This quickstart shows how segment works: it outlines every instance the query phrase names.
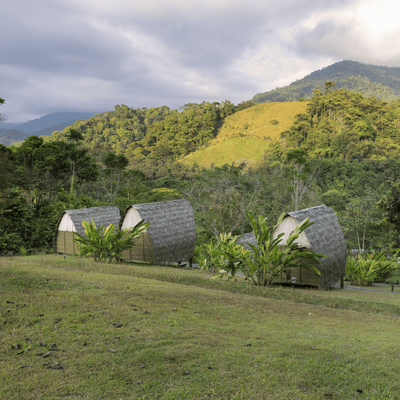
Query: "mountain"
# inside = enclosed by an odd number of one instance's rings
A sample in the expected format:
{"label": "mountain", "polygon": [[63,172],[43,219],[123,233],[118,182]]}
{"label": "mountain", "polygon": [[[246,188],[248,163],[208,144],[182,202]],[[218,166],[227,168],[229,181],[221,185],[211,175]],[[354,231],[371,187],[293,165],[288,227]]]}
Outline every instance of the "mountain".
{"label": "mountain", "polygon": [[315,71],[302,79],[296,81],[287,86],[267,92],[256,94],[252,100],[257,103],[270,102],[275,102],[296,101],[300,98],[308,99],[312,97],[313,91],[318,85],[324,88],[324,83],[330,81],[335,83],[335,89],[346,89],[352,92],[359,92],[368,97],[374,96],[381,100],[392,101],[400,97],[400,68],[371,65],[348,60],[346,60],[331,65],[320,70]]}
{"label": "mountain", "polygon": [[65,128],[72,125],[75,121],[88,119],[95,113],[91,112],[81,113],[83,112],[59,112],[57,113],[52,113],[30,121],[20,124],[0,123],[0,143],[8,146],[16,142],[22,141],[27,137],[32,135],[41,136],[49,136],[55,131],[63,130]]}

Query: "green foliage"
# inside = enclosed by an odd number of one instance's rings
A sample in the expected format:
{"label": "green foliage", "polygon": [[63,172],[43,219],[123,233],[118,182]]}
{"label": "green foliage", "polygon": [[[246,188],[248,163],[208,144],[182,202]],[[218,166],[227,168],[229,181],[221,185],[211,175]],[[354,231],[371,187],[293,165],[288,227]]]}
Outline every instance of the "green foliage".
{"label": "green foliage", "polygon": [[92,218],[92,223],[91,224],[86,221],[82,221],[86,237],[76,233],[77,237],[74,241],[78,243],[79,255],[83,257],[88,256],[93,257],[95,262],[104,262],[113,263],[119,261],[122,257],[122,252],[133,247],[135,244],[135,239],[139,238],[141,232],[148,228],[149,223],[145,223],[143,219],[131,229],[120,230],[116,230],[114,225],[110,224],[107,228],[103,226],[97,228]]}
{"label": "green foliage", "polygon": [[332,208],[336,211],[342,211],[345,209],[348,199],[346,193],[336,190],[330,190],[325,193],[321,195],[321,199],[325,205],[326,205]]}
{"label": "green foliage", "polygon": [[400,137],[400,101],[395,101],[390,104],[375,97],[364,97],[359,93],[353,93],[344,89],[322,91],[317,88],[308,105],[307,113],[298,114],[292,126],[281,133],[281,137],[284,141],[284,145],[288,148],[300,148],[307,151],[312,157],[322,159],[326,158],[345,159],[346,161],[367,159],[380,161],[392,157],[397,157],[400,153],[400,148],[398,144]]}
{"label": "green foliage", "polygon": [[253,258],[249,259],[246,274],[248,280],[257,286],[270,286],[273,281],[283,272],[302,267],[313,270],[318,274],[321,272],[315,267],[301,261],[306,258],[320,263],[319,258],[328,256],[308,251],[298,245],[297,240],[300,234],[313,223],[306,219],[291,232],[284,247],[280,249],[283,233],[274,239],[273,234],[276,227],[283,220],[285,213],[281,214],[275,226],[269,228],[264,217],[260,215],[257,222],[252,214],[248,213],[248,217],[252,226],[257,241],[257,245],[253,245],[248,243],[253,251]]}
{"label": "green foliage", "polygon": [[73,139],[75,132],[82,133],[86,147],[90,149],[93,155],[101,160],[108,151],[118,154],[124,153],[130,160],[140,155],[149,158],[164,161],[176,160],[204,146],[208,141],[214,137],[221,120],[237,111],[251,107],[255,104],[250,101],[242,102],[236,106],[228,100],[219,103],[203,102],[199,104],[191,103],[181,106],[181,113],[177,110],[172,110],[165,106],[148,109],[144,107],[140,109],[129,108],[125,105],[116,105],[114,111],[98,114],[86,121],[77,121],[70,127],[66,128],[61,132],[56,131],[47,140],[51,141],[58,140]]}
{"label": "green foliage", "polygon": [[274,119],[270,121],[271,125],[278,125],[279,123],[279,121],[275,119]]}
{"label": "green foliage", "polygon": [[383,211],[378,204],[378,195],[373,192],[365,196],[352,198],[346,205],[344,211],[339,214],[339,221],[343,227],[343,232],[348,243],[352,249],[357,249],[361,252],[369,247],[374,243],[375,247],[391,247],[387,245],[392,240],[388,225],[384,223],[385,216]]}
{"label": "green foliage", "polygon": [[249,258],[251,253],[249,250],[245,250],[242,245],[236,243],[240,236],[234,236],[230,233],[221,233],[217,239],[217,241],[211,241],[204,246],[204,250],[200,260],[201,268],[207,271],[211,270],[218,272],[213,278],[221,278],[227,275],[230,278],[236,279],[235,276],[237,271],[243,269]]}
{"label": "green foliage", "polygon": [[17,168],[16,183],[26,190],[35,192],[35,197],[34,202],[38,206],[43,202],[48,202],[52,200],[60,189],[68,187],[71,183],[71,178],[76,179],[78,184],[90,181],[96,181],[98,174],[98,169],[92,157],[88,154],[88,150],[80,147],[79,144],[60,141],[54,142],[44,143],[43,139],[35,136],[29,136],[14,152]]}
{"label": "green foliage", "polygon": [[258,207],[263,199],[263,192],[261,189],[260,179],[254,174],[244,173],[240,167],[230,166],[225,166],[221,168],[215,168],[208,170],[204,169],[198,172],[193,180],[186,182],[182,192],[186,198],[190,201],[195,213],[196,225],[203,229],[208,231],[218,238],[221,233],[225,232],[236,233],[243,233],[246,222],[246,211],[258,212]]}
{"label": "green foliage", "polygon": [[399,264],[386,258],[385,251],[381,251],[368,254],[361,254],[357,257],[349,257],[345,274],[345,279],[350,281],[353,284],[365,286],[370,286],[374,282],[382,282],[391,277],[399,268]]}

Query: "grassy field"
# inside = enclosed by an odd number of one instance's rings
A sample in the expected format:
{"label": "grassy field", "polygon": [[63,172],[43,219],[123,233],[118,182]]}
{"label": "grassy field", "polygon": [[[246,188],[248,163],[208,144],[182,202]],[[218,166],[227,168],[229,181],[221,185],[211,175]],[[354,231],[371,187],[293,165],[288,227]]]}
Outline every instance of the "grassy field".
{"label": "grassy field", "polygon": [[194,152],[183,159],[183,161],[191,164],[196,163],[202,166],[208,166],[212,163],[217,166],[225,164],[229,164],[245,159],[256,161],[262,160],[263,152],[267,152],[271,143],[280,139],[280,133],[288,128],[293,124],[295,115],[306,112],[307,102],[288,102],[284,103],[263,103],[241,111],[227,117],[224,121],[215,139],[211,140],[207,148]]}
{"label": "grassy field", "polygon": [[323,291],[285,288],[253,288],[242,282],[213,281],[201,271],[127,264],[116,265],[96,264],[90,260],[71,257],[34,256],[28,257],[0,258],[0,346],[0,399],[240,399],[400,399],[400,352],[398,344],[400,329],[400,295],[346,290]]}

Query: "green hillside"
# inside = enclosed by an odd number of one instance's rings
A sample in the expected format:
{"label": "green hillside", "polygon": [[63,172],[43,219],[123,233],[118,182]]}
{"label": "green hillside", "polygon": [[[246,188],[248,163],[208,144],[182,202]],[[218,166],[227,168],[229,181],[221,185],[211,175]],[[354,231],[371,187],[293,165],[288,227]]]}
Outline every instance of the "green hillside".
{"label": "green hillside", "polygon": [[346,89],[353,92],[359,92],[368,97],[374,96],[382,100],[391,101],[400,97],[400,68],[379,66],[365,64],[348,60],[345,60],[334,64],[320,70],[315,71],[302,79],[296,81],[287,86],[270,91],[256,94],[252,100],[257,103],[270,102],[278,102],[295,101],[301,98],[308,99],[312,97],[313,91],[318,85],[323,87],[325,82],[331,81],[336,84],[336,89]]}
{"label": "green hillside", "polygon": [[279,140],[282,132],[290,128],[294,122],[297,114],[306,112],[307,106],[307,102],[289,102],[285,103],[266,103],[251,107],[231,115],[225,118],[215,138],[210,141],[207,147],[190,154],[183,159],[184,163],[197,164],[200,166],[208,166],[212,164],[219,166],[226,164],[239,163],[242,159],[257,161],[261,161],[264,155],[269,149],[271,144]]}
{"label": "green hillside", "polygon": [[[260,161],[268,154],[272,143],[281,148],[281,153],[294,148],[304,149],[311,157],[320,159],[369,160],[382,161],[392,157],[400,157],[400,100],[389,103],[373,97],[365,97],[358,93],[353,93],[345,89],[329,90],[323,91],[317,90],[309,102],[265,103],[253,107],[226,118],[216,138],[211,141],[208,147],[195,152],[184,158],[185,162],[196,163],[201,166],[230,164],[245,159]],[[274,116],[279,123],[273,126],[266,120],[273,121]],[[242,127],[247,123],[247,130]]]}
{"label": "green hillside", "polygon": [[120,154],[124,154],[131,159],[139,157],[159,160],[163,162],[170,162],[181,158],[199,149],[215,137],[221,125],[226,117],[254,105],[251,101],[243,102],[235,106],[232,102],[226,100],[219,103],[203,102],[199,104],[191,103],[182,106],[180,111],[171,109],[166,106],[151,108],[134,109],[124,105],[116,105],[115,110],[94,115],[90,120],[79,121],[61,131],[56,131],[45,141],[65,140],[71,127],[83,134],[85,146],[91,150],[96,156],[107,151],[112,151]]}

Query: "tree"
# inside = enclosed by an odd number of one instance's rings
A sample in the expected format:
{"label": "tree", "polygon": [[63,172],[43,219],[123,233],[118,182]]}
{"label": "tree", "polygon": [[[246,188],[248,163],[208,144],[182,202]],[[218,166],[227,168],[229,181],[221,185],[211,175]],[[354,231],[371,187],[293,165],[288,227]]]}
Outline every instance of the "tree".
{"label": "tree", "polygon": [[13,164],[13,156],[11,150],[4,145],[0,144],[0,169],[1,173],[0,186],[0,211],[5,203],[7,197],[8,189],[11,187],[14,180],[14,172],[15,168]]}
{"label": "tree", "polygon": [[243,233],[243,227],[245,223],[247,211],[253,210],[254,206],[261,201],[260,197],[261,189],[260,180],[255,176],[242,171],[240,168],[226,165],[224,167],[201,171],[192,182],[188,182],[182,191],[185,196],[190,202],[195,212],[196,223],[201,228],[218,238],[220,234],[228,232],[232,233],[236,230]]}
{"label": "tree", "polygon": [[286,156],[287,164],[284,169],[289,184],[291,188],[291,196],[295,212],[299,209],[299,205],[303,202],[304,198],[319,174],[319,169],[313,171],[311,164],[307,159],[308,156],[306,151],[299,149],[287,152]]}
{"label": "tree", "polygon": [[[0,114],[0,122],[5,120],[6,118],[7,117],[3,114]],[[5,103],[5,100],[1,98],[0,99],[0,105]]]}
{"label": "tree", "polygon": [[122,154],[118,155],[112,152],[108,152],[105,156],[102,161],[105,167],[105,172],[109,179],[109,186],[102,187],[106,190],[109,200],[111,203],[117,196],[119,188],[120,182],[122,176],[124,171],[129,164],[129,160],[126,156]]}
{"label": "tree", "polygon": [[[352,198],[346,205],[345,211],[339,215],[340,222],[343,227],[344,234],[349,244],[353,246],[357,245],[359,252],[365,251],[369,244],[372,250],[373,242],[379,246],[380,237],[383,233],[379,231],[384,218],[383,210],[379,208],[378,202],[379,198],[376,194],[370,193],[365,196]],[[383,232],[385,235],[388,232]]]}
{"label": "tree", "polygon": [[17,181],[20,186],[34,193],[34,201],[38,208],[43,200],[51,201],[56,195],[58,191],[68,185],[74,173],[79,181],[93,181],[97,179],[98,174],[97,167],[92,157],[88,154],[88,150],[79,148],[76,144],[62,141],[50,142],[44,143],[43,139],[36,136],[31,136],[24,140],[23,144],[15,150],[15,156],[17,167]]}
{"label": "tree", "polygon": [[[68,132],[67,136],[67,140],[75,144],[75,149],[79,143],[84,139],[82,133],[72,128]],[[78,160],[74,157],[70,157],[70,163],[72,172],[70,190],[70,194],[74,196],[74,188],[75,178],[78,171],[76,171],[77,164]]]}

